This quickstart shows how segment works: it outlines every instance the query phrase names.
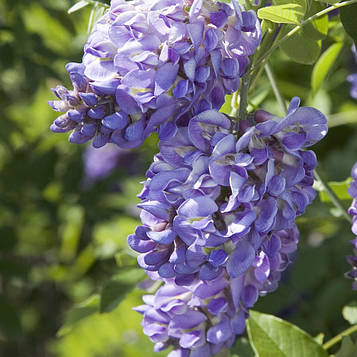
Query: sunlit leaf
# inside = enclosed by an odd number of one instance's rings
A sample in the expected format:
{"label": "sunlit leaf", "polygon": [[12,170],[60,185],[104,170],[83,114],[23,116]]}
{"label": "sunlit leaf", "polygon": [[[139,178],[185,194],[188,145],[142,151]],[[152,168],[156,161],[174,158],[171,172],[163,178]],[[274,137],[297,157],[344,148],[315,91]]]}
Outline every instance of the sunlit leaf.
{"label": "sunlit leaf", "polygon": [[301,6],[302,10],[304,13],[304,15],[306,11],[308,6],[307,7],[307,2],[311,1],[309,0],[273,0],[272,3],[274,5],[281,5],[292,4],[296,4],[300,6]]}
{"label": "sunlit leaf", "polygon": [[335,43],[328,48],[321,56],[314,66],[311,79],[311,83],[313,91],[316,92],[319,88],[334,64],[343,46],[343,43]]}
{"label": "sunlit leaf", "polygon": [[[349,186],[352,179],[348,177],[345,181],[339,182],[329,182],[329,186],[340,200],[351,200],[351,198],[347,191]],[[327,194],[323,189],[323,188],[317,186],[316,189],[320,191],[320,198],[322,202],[331,202],[330,198]]]}
{"label": "sunlit leaf", "polygon": [[304,9],[301,5],[293,3],[289,4],[275,5],[267,7],[262,8],[258,10],[258,17],[261,19],[265,19],[276,23],[299,24],[303,18],[304,14]]}
{"label": "sunlit leaf", "polygon": [[135,291],[126,297],[126,298],[116,310],[109,314],[94,314],[74,326],[70,334],[66,334],[63,338],[53,340],[51,344],[53,355],[57,357],[142,357],[166,357],[168,352],[155,353],[152,351],[153,345],[149,338],[143,335],[140,323],[142,320],[142,315],[132,310],[133,307],[142,304],[141,296],[143,292]]}
{"label": "sunlit leaf", "polygon": [[68,14],[71,14],[83,8],[88,5],[89,5],[89,1],[88,3],[86,0],[82,0],[80,1],[75,4],[68,10]]}
{"label": "sunlit leaf", "polygon": [[249,338],[257,357],[299,357],[303,356],[316,357],[327,357],[327,352],[307,333],[296,326],[286,321],[271,315],[260,313],[256,311],[251,311],[247,325]]}

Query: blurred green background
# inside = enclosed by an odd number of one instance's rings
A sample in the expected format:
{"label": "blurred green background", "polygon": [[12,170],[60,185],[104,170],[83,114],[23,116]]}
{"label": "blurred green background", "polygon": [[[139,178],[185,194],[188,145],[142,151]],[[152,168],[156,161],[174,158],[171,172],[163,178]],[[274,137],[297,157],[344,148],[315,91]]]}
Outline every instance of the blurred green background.
{"label": "blurred green background", "polygon": [[[49,89],[61,83],[70,86],[64,67],[67,62],[80,61],[86,37],[90,11],[89,7],[70,15],[66,12],[75,2],[68,0],[0,0],[0,197],[0,356],[13,357],[106,357],[153,356],[152,344],[141,332],[141,316],[130,309],[141,303],[142,290],[136,289],[127,294],[118,308],[113,308],[111,296],[105,310],[111,313],[98,314],[98,295],[108,287],[108,280],[122,295],[121,286],[114,277],[136,265],[135,255],[126,247],[126,236],[133,232],[139,220],[135,206],[141,188],[140,184],[156,150],[156,139],[149,140],[142,148],[122,155],[130,155],[130,164],[121,164],[108,176],[86,186],[83,157],[86,148],[69,144],[65,135],[57,135],[50,132],[48,127],[57,115],[47,106],[47,101],[55,98]],[[342,274],[350,268],[343,257],[351,252],[349,240],[353,238],[349,227],[330,206],[317,200],[305,216],[297,220],[302,233],[300,247],[293,266],[284,274],[280,288],[274,293],[260,300],[256,306],[257,310],[275,314],[295,323],[313,335],[323,332],[329,338],[349,325],[341,316],[341,308],[356,297],[350,290],[350,283]],[[330,180],[344,180],[357,157],[356,126],[352,123],[357,120],[357,102],[350,98],[346,75],[357,70],[348,44],[346,45],[328,79],[317,93],[312,95],[310,88],[311,67],[292,63],[280,53],[274,55],[272,63],[285,98],[300,95],[305,105],[314,105],[331,118],[332,128],[327,138],[316,148],[324,175]],[[267,79],[259,81],[253,102],[264,100],[264,109],[279,113]],[[130,279],[126,286],[136,283]]]}

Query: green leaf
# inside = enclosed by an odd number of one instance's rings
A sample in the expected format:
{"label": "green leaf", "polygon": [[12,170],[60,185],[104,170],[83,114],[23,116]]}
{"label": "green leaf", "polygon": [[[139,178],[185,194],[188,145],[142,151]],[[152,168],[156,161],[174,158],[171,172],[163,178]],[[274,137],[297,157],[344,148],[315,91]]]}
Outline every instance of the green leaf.
{"label": "green leaf", "polygon": [[[339,182],[329,182],[329,185],[333,191],[337,196],[340,200],[351,200],[351,198],[347,191],[349,186],[352,179],[348,177],[345,181]],[[320,198],[322,202],[329,202],[331,201],[329,197],[325,191],[324,192],[322,188],[316,187],[317,190],[320,191]]]}
{"label": "green leaf", "polygon": [[141,281],[146,277],[145,273],[142,269],[134,268],[122,272],[112,279],[107,283],[103,287],[100,299],[100,313],[105,313],[113,311],[124,299],[129,292]]}
{"label": "green leaf", "polygon": [[65,335],[71,331],[75,324],[84,319],[98,312],[99,304],[99,295],[93,295],[87,299],[87,300],[76,306],[67,313],[64,324],[57,333],[57,336],[61,337]]}
{"label": "green leaf", "polygon": [[82,0],[80,1],[75,4],[68,10],[68,14],[71,14],[83,8],[88,5],[89,5],[89,1],[88,3],[86,0]]}
{"label": "green leaf", "polygon": [[305,13],[307,8],[307,1],[311,1],[309,0],[273,0],[272,3],[274,5],[292,4],[296,4],[302,7],[303,8],[303,12]]}
{"label": "green leaf", "polygon": [[357,324],[357,301],[354,301],[343,307],[342,312],[343,317],[352,325],[355,324]]}
{"label": "green leaf", "polygon": [[353,4],[348,6],[342,7],[340,9],[340,18],[344,28],[347,33],[351,36],[353,40],[357,43],[357,20],[356,22],[357,16],[357,4]]}
{"label": "green leaf", "polygon": [[225,113],[223,114],[230,115],[232,112],[232,95],[226,95],[225,97],[225,101],[220,110],[220,112]]}
{"label": "green leaf", "polygon": [[[325,14],[308,23],[304,27],[304,32],[310,39],[315,40],[320,40],[324,39],[327,35],[328,31],[328,23],[329,19],[327,14]],[[305,19],[317,13],[326,8],[324,5],[316,1],[313,1],[306,14]]]}
{"label": "green leaf", "polygon": [[328,48],[321,56],[314,66],[311,79],[311,85],[314,92],[317,92],[323,81],[326,77],[337,58],[343,46],[343,43],[335,43]]}
{"label": "green leaf", "polygon": [[[286,55],[295,62],[305,64],[314,64],[320,55],[321,47],[321,40],[325,38],[328,32],[328,16],[324,15],[307,24],[301,29],[282,44],[281,48]],[[316,1],[312,1],[309,7],[305,7],[307,10],[304,17],[306,19],[325,8],[324,6]],[[293,26],[288,26],[287,31],[292,30]],[[303,6],[302,2],[300,6]]]}
{"label": "green leaf", "polygon": [[357,355],[357,345],[353,343],[353,342],[350,336],[344,336],[342,340],[341,348],[340,349],[335,355],[335,357],[356,357]]}
{"label": "green leaf", "polygon": [[303,18],[305,13],[304,9],[301,5],[293,3],[288,3],[290,4],[275,5],[267,7],[262,8],[258,10],[258,18],[271,21],[275,23],[299,24]]}
{"label": "green leaf", "polygon": [[286,55],[295,62],[303,64],[311,64],[315,63],[318,58],[320,54],[321,48],[321,41],[318,41],[311,39],[304,29],[300,30],[283,43],[281,44],[281,48]]}
{"label": "green leaf", "polygon": [[250,311],[250,317],[247,322],[247,326],[249,338],[254,351],[257,357],[299,357],[303,356],[316,357],[327,357],[328,355],[326,351],[307,333],[296,326],[286,321],[271,315],[260,313],[256,311]]}

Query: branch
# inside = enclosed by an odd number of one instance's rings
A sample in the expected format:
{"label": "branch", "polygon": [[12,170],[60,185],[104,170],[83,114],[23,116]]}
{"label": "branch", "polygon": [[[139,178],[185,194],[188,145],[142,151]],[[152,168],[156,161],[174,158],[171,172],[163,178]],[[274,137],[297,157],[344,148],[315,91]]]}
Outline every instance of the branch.
{"label": "branch", "polygon": [[330,348],[342,340],[343,337],[346,336],[350,335],[355,332],[357,332],[357,325],[355,325],[345,330],[328,341],[323,345],[323,348],[326,350]]}

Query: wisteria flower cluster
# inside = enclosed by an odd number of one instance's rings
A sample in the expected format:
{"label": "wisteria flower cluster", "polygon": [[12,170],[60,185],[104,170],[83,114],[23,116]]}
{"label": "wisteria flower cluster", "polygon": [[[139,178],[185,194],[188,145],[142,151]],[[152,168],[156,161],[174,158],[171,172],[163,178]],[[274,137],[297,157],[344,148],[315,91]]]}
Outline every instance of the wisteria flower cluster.
{"label": "wisteria flower cluster", "polygon": [[249,310],[261,296],[276,289],[282,272],[288,267],[300,236],[294,221],[315,198],[313,171],[316,165],[316,156],[309,148],[327,134],[326,117],[315,108],[301,107],[299,97],[292,98],[286,118],[280,118],[261,110],[237,122],[219,112],[227,95],[237,91],[250,60],[261,40],[261,28],[254,11],[244,11],[236,0],[231,5],[211,0],[112,0],[110,8],[99,21],[86,44],[82,64],[71,63],[66,66],[74,87],[72,91],[60,86],[53,90],[59,99],[50,103],[55,110],[64,113],[50,127],[55,132],[71,132],[69,140],[75,143],[83,143],[93,139],[93,147],[100,147],[112,142],[122,148],[138,147],[153,132],[159,133],[159,151],[147,172],[140,199],[142,225],[128,238],[128,245],[138,253],[138,263],[152,280],[161,282],[161,286],[154,295],[144,295],[144,304],[135,309],[143,315],[143,331],[155,344],[155,352],[173,347],[169,357],[208,357],[216,354],[223,348],[230,348],[237,336],[244,332]]}
{"label": "wisteria flower cluster", "polygon": [[[302,214],[316,196],[312,186],[316,158],[314,153],[305,149],[322,139],[327,132],[326,119],[318,110],[299,106],[299,98],[293,98],[287,115],[283,120],[263,111],[256,111],[254,118],[255,125],[245,121],[240,122],[241,135],[238,140],[229,130],[229,121],[223,114],[209,110],[192,118],[187,128],[181,128],[173,139],[159,142],[160,151],[147,173],[147,179],[140,195],[142,212],[141,216],[143,224],[127,239],[130,247],[139,253],[138,262],[153,280],[161,280],[165,283],[154,296],[144,298],[147,305],[139,308],[144,315],[144,331],[156,345],[158,351],[172,344],[178,356],[210,356],[215,354],[224,346],[229,348],[237,334],[243,333],[249,308],[253,306],[259,295],[263,295],[277,287],[281,271],[285,270],[290,261],[289,254],[295,251],[299,234],[294,222],[296,216]],[[162,305],[160,296],[167,288],[178,293]],[[172,321],[195,321],[193,316],[197,316],[199,322],[189,327]],[[186,300],[180,301],[182,287],[186,289],[184,295]],[[202,289],[210,295],[199,295]],[[163,320],[153,318],[152,314],[160,316]],[[185,308],[176,310],[176,303]]]}
{"label": "wisteria flower cluster", "polygon": [[234,7],[227,4],[210,0],[136,0],[129,2],[122,0],[112,0],[110,8],[98,23],[88,39],[81,64],[70,63],[66,67],[73,84],[73,91],[60,86],[53,90],[60,100],[49,102],[53,109],[65,113],[55,120],[51,127],[54,132],[72,132],[68,140],[75,143],[83,143],[92,139],[94,147],[101,147],[110,141],[124,148],[132,148],[140,145],[150,133],[157,131],[161,139],[168,138],[175,134],[176,127],[186,125],[191,117],[207,109],[220,109],[224,102],[225,95],[235,92],[239,87],[240,79],[249,61],[248,57],[253,54],[260,41],[261,31],[259,22],[254,11],[242,11],[237,0],[233,1]]}

